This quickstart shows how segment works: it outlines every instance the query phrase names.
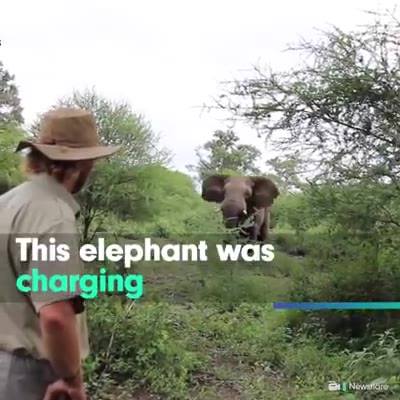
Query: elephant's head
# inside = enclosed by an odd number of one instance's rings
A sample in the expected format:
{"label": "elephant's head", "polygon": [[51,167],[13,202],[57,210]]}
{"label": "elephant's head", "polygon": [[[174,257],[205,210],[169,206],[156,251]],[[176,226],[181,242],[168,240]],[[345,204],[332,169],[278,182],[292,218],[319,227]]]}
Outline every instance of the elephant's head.
{"label": "elephant's head", "polygon": [[275,184],[270,179],[263,177],[236,177],[224,175],[213,175],[204,180],[202,187],[202,198],[207,201],[221,203],[221,208],[226,226],[230,228],[238,226],[246,217],[246,216],[254,211],[254,208],[265,208],[271,206],[275,198],[279,195],[279,191]]}

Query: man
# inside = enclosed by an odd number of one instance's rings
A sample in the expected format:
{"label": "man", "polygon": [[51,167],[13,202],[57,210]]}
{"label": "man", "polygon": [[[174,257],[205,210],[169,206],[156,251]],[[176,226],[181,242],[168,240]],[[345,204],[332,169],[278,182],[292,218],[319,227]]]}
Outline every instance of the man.
{"label": "man", "polygon": [[[49,291],[26,292],[17,289],[16,283],[21,274],[29,274],[33,268],[39,268],[48,276],[56,274],[70,275],[83,273],[83,267],[79,257],[79,243],[76,219],[79,209],[73,195],[81,189],[90,174],[95,160],[109,156],[117,151],[117,146],[100,146],[93,115],[87,111],[68,108],[59,108],[44,115],[37,141],[22,141],[16,150],[28,149],[25,164],[30,180],[0,196],[0,400],[54,400],[61,399],[86,400],[81,368],[81,363],[88,353],[88,342],[84,306],[78,290],[69,292]],[[70,249],[70,259],[64,260],[33,259],[34,248],[29,244],[27,253],[31,258],[24,260],[21,256],[21,244],[16,239],[20,237],[37,238],[39,244],[49,245],[51,240],[68,244]]]}

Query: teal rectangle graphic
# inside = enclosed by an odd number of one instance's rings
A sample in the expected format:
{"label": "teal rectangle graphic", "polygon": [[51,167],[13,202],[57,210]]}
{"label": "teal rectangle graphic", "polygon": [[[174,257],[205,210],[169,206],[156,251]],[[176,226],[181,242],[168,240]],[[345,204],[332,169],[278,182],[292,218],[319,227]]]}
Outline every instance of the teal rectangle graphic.
{"label": "teal rectangle graphic", "polygon": [[347,310],[400,310],[400,302],[286,302],[288,303],[280,302],[273,303],[273,308],[279,310]]}

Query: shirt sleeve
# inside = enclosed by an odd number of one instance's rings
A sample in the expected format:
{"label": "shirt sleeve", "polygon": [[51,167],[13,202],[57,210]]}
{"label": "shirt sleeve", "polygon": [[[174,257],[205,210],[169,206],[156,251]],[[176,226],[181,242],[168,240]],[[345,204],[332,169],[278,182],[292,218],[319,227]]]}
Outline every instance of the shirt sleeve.
{"label": "shirt sleeve", "polygon": [[67,220],[55,224],[43,234],[37,237],[37,243],[32,243],[29,265],[29,274],[31,277],[31,288],[30,297],[36,311],[39,313],[42,307],[56,302],[70,300],[76,313],[81,313],[84,309],[84,304],[79,283],[79,279],[83,272],[83,263],[80,258],[79,253],[80,245],[78,233],[74,222]]}

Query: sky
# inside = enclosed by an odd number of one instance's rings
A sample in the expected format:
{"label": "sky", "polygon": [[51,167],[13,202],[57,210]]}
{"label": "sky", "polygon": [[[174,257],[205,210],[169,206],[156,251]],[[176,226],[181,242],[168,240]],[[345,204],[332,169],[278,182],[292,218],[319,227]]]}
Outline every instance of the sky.
{"label": "sky", "polygon": [[[364,11],[393,9],[396,0],[338,0],[334,1],[312,0],[281,0],[277,1],[257,0],[167,0],[143,0],[139,1],[117,0],[52,0],[2,0],[0,10],[0,59],[15,77],[24,110],[24,118],[28,124],[40,113],[44,112],[60,98],[69,95],[75,90],[95,88],[98,93],[111,99],[129,102],[135,112],[142,113],[161,137],[161,145],[173,151],[172,167],[187,173],[186,166],[196,162],[195,149],[210,139],[214,131],[229,126],[220,114],[205,112],[202,108],[203,103],[211,105],[222,89],[221,82],[246,76],[255,64],[269,65],[276,70],[284,70],[296,66],[298,59],[294,54],[284,51],[287,46],[296,42],[302,37],[313,40],[319,36],[318,30],[334,25],[349,30],[371,19]],[[239,125],[236,131],[243,143],[254,144],[264,153],[259,165],[262,169],[266,158],[277,155],[249,128]]]}

